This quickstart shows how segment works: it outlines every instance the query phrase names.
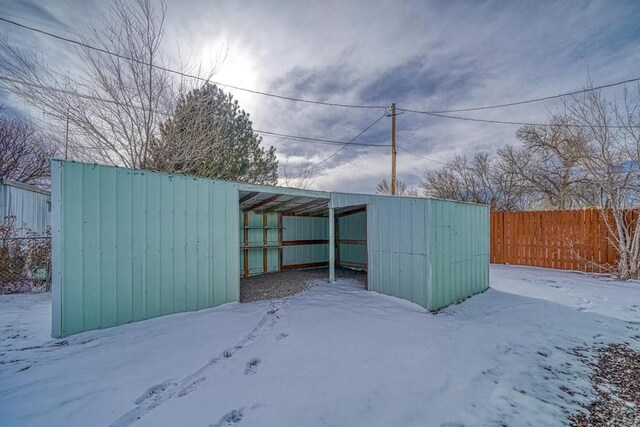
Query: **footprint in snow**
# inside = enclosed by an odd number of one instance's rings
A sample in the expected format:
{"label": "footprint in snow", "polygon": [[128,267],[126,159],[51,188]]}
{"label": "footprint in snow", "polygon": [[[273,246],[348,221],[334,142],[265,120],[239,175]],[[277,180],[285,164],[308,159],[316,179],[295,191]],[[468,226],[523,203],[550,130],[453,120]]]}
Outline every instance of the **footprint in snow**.
{"label": "footprint in snow", "polygon": [[150,399],[154,399],[155,400],[159,398],[169,387],[173,387],[177,385],[176,381],[168,380],[164,382],[150,387],[146,390],[144,394],[139,397],[135,402],[136,405],[139,405],[146,401]]}
{"label": "footprint in snow", "polygon": [[242,419],[244,415],[242,409],[237,410],[233,410],[222,417],[219,422],[210,426],[211,427],[231,427],[237,425]]}
{"label": "footprint in snow", "polygon": [[245,371],[244,372],[245,375],[252,375],[256,373],[258,366],[262,363],[261,359],[257,358],[253,358],[247,362]]}
{"label": "footprint in snow", "polygon": [[200,377],[187,386],[178,392],[178,397],[183,397],[187,395],[198,388],[199,385],[206,380],[206,377]]}
{"label": "footprint in snow", "polygon": [[588,299],[584,298],[580,298],[581,302],[581,304],[577,307],[578,311],[585,311],[593,306],[593,303]]}
{"label": "footprint in snow", "polygon": [[282,332],[276,336],[276,341],[280,341],[289,336],[289,333],[287,332]]}

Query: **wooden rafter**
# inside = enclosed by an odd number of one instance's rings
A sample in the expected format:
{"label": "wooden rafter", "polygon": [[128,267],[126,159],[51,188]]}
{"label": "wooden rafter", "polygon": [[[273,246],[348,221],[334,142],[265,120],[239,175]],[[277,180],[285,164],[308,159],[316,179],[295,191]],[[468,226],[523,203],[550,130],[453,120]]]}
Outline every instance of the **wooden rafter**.
{"label": "wooden rafter", "polygon": [[285,214],[289,214],[289,215],[304,211],[305,209],[320,203],[322,200],[315,199],[310,201],[283,212]]}
{"label": "wooden rafter", "polygon": [[302,215],[308,215],[312,216],[327,213],[328,206],[315,206],[315,207],[301,214]]}
{"label": "wooden rafter", "polygon": [[239,199],[239,204],[242,204],[250,200],[260,194],[261,193],[256,192],[252,192],[247,194],[246,195]]}
{"label": "wooden rafter", "polygon": [[300,196],[297,196],[278,204],[262,210],[258,213],[267,213],[279,210],[284,206],[290,205],[292,203],[304,198],[306,197]]}
{"label": "wooden rafter", "polygon": [[285,215],[295,215],[306,214],[312,211],[317,210],[321,205],[321,209],[326,209],[326,205],[329,201],[325,199],[320,199],[312,202],[309,202],[299,206],[298,207],[287,212],[285,212]]}
{"label": "wooden rafter", "polygon": [[283,195],[277,194],[275,195],[267,198],[253,205],[243,208],[244,211],[250,211],[255,210],[260,207],[268,204],[276,200],[282,196]]}

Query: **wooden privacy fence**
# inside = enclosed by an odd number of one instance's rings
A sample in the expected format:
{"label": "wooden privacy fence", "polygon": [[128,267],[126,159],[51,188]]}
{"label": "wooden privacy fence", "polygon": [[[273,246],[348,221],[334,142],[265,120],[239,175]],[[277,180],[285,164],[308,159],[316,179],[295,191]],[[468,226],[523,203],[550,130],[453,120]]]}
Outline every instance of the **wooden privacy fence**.
{"label": "wooden privacy fence", "polygon": [[607,265],[614,265],[617,258],[617,251],[608,241],[609,234],[600,210],[566,210],[562,211],[491,212],[491,236],[490,257],[491,263],[511,264],[575,270],[590,272],[604,272]]}

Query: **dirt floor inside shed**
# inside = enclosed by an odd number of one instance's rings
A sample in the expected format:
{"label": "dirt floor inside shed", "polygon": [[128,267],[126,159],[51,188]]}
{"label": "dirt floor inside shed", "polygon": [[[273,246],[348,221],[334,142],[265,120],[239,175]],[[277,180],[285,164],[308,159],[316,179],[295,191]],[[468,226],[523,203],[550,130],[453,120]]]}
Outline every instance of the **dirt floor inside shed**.
{"label": "dirt floor inside shed", "polygon": [[[275,273],[270,273],[241,279],[240,286],[240,302],[244,303],[262,300],[276,299],[294,295],[306,289],[314,282],[324,279],[328,280],[329,272],[328,268],[316,268],[318,269],[294,270]],[[363,289],[367,289],[367,272],[343,268],[336,268],[336,279],[354,279],[362,284]]]}

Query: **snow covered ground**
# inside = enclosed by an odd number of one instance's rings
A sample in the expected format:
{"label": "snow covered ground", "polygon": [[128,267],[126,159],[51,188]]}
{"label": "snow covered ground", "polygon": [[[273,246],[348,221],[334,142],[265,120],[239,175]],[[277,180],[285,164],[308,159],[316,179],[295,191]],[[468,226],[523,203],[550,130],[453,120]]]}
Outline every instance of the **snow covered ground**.
{"label": "snow covered ground", "polygon": [[361,290],[356,282],[345,280],[333,285],[320,283],[307,291],[284,300],[244,304],[234,303],[194,313],[184,313],[56,340],[49,338],[50,295],[0,295],[0,426],[78,425],[321,426],[563,425],[567,415],[591,397],[590,372],[579,355],[590,356],[590,348],[612,342],[627,342],[637,349],[640,345],[640,283],[619,284],[602,277],[532,268],[491,266],[493,288],[435,315],[403,300]]}
{"label": "snow covered ground", "polygon": [[491,265],[491,287],[497,290],[534,298],[543,299],[572,307],[580,311],[597,313],[632,322],[640,322],[640,281],[633,281],[623,282],[604,275],[538,268],[515,266]]}

